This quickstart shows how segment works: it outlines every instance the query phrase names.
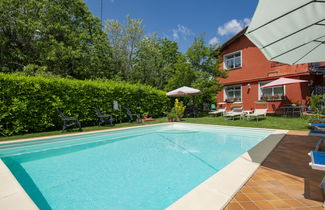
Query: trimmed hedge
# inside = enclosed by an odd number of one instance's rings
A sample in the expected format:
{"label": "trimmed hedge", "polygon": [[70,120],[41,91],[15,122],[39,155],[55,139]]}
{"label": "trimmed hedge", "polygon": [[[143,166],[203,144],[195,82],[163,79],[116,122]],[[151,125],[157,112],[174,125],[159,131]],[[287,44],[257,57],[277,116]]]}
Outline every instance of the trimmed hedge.
{"label": "trimmed hedge", "polygon": [[[151,87],[137,84],[130,84],[125,82],[107,81],[84,81],[68,79],[50,78],[12,75],[0,73],[0,130],[8,135],[59,129],[62,125],[55,108],[59,108],[68,116],[78,116],[83,126],[90,125],[97,125],[98,121],[94,108],[97,107],[106,114],[112,114],[116,117],[125,117],[125,106],[129,107],[132,112],[144,113],[147,112],[154,117],[161,116],[167,109],[169,102],[165,92],[157,90]],[[113,112],[113,100],[119,101],[123,112]]]}

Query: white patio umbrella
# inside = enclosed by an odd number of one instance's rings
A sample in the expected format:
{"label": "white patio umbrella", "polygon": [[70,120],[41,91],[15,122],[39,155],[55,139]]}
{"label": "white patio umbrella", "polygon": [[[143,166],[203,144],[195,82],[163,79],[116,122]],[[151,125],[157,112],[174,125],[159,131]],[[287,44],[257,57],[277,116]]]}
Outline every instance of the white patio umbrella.
{"label": "white patio umbrella", "polygon": [[250,24],[246,32],[246,36],[258,47],[269,60],[290,64],[298,64],[325,61],[325,0],[259,0],[257,8]]}
{"label": "white patio umbrella", "polygon": [[191,96],[198,95],[202,93],[200,90],[185,86],[182,87],[169,92],[166,94],[167,96],[178,97]]}
{"label": "white patio umbrella", "polygon": [[280,78],[278,79],[273,81],[261,87],[262,88],[272,87],[285,85],[289,84],[300,83],[308,82],[308,80],[291,79],[289,78]]}

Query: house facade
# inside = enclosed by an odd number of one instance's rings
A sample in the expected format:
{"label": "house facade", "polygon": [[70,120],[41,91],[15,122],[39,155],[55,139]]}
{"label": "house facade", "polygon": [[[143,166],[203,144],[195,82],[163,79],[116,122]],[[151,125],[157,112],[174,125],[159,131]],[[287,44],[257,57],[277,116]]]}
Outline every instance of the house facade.
{"label": "house facade", "polygon": [[[321,68],[317,73],[310,71],[322,64],[310,64],[288,65],[267,60],[263,54],[244,34],[246,29],[244,29],[223,45],[221,49],[221,54],[223,61],[221,68],[228,72],[228,77],[219,79],[219,83],[224,84],[224,89],[217,93],[217,103],[224,102],[229,110],[233,102],[242,102],[245,110],[249,110],[254,109],[258,101],[266,101],[268,105],[268,113],[281,112],[281,106],[288,104],[298,104],[305,105],[309,104],[311,93],[315,92],[315,88],[321,92],[325,90],[324,73]],[[281,77],[305,80],[310,81],[307,83],[301,83],[275,87],[265,88],[260,87]]]}

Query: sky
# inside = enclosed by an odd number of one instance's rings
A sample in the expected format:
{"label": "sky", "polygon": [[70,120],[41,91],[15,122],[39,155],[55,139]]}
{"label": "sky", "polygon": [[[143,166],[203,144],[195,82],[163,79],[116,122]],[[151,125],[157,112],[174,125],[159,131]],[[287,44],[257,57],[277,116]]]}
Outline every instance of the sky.
{"label": "sky", "polygon": [[[233,36],[249,23],[257,6],[258,0],[198,0],[111,0],[103,0],[103,23],[108,19],[116,19],[124,23],[128,14],[132,18],[139,18],[143,20],[143,24],[147,35],[158,33],[160,37],[165,37],[171,40],[177,41],[181,51],[184,52],[189,48],[195,37],[199,36],[204,33],[206,42],[212,44],[217,43],[222,44]],[[84,0],[92,13],[96,16],[100,17],[100,10],[101,0]]]}

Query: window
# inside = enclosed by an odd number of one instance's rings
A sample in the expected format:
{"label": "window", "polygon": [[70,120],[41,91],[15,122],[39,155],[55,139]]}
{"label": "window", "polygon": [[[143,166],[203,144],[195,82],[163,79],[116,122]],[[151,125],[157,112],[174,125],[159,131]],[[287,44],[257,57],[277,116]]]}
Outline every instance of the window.
{"label": "window", "polygon": [[265,82],[260,82],[259,85],[260,88],[258,89],[260,90],[259,95],[259,100],[267,100],[265,101],[274,100],[283,100],[285,95],[285,91],[284,86],[280,86],[265,88],[261,88],[262,86],[271,82],[272,81],[263,81]]}
{"label": "window", "polygon": [[236,52],[224,55],[224,68],[227,70],[236,68],[240,68],[242,65],[241,51],[238,51]]}
{"label": "window", "polygon": [[224,95],[225,101],[232,102],[237,101],[241,101],[242,99],[242,92],[241,88],[242,89],[241,85],[235,85],[233,86],[226,86],[224,89]]}

